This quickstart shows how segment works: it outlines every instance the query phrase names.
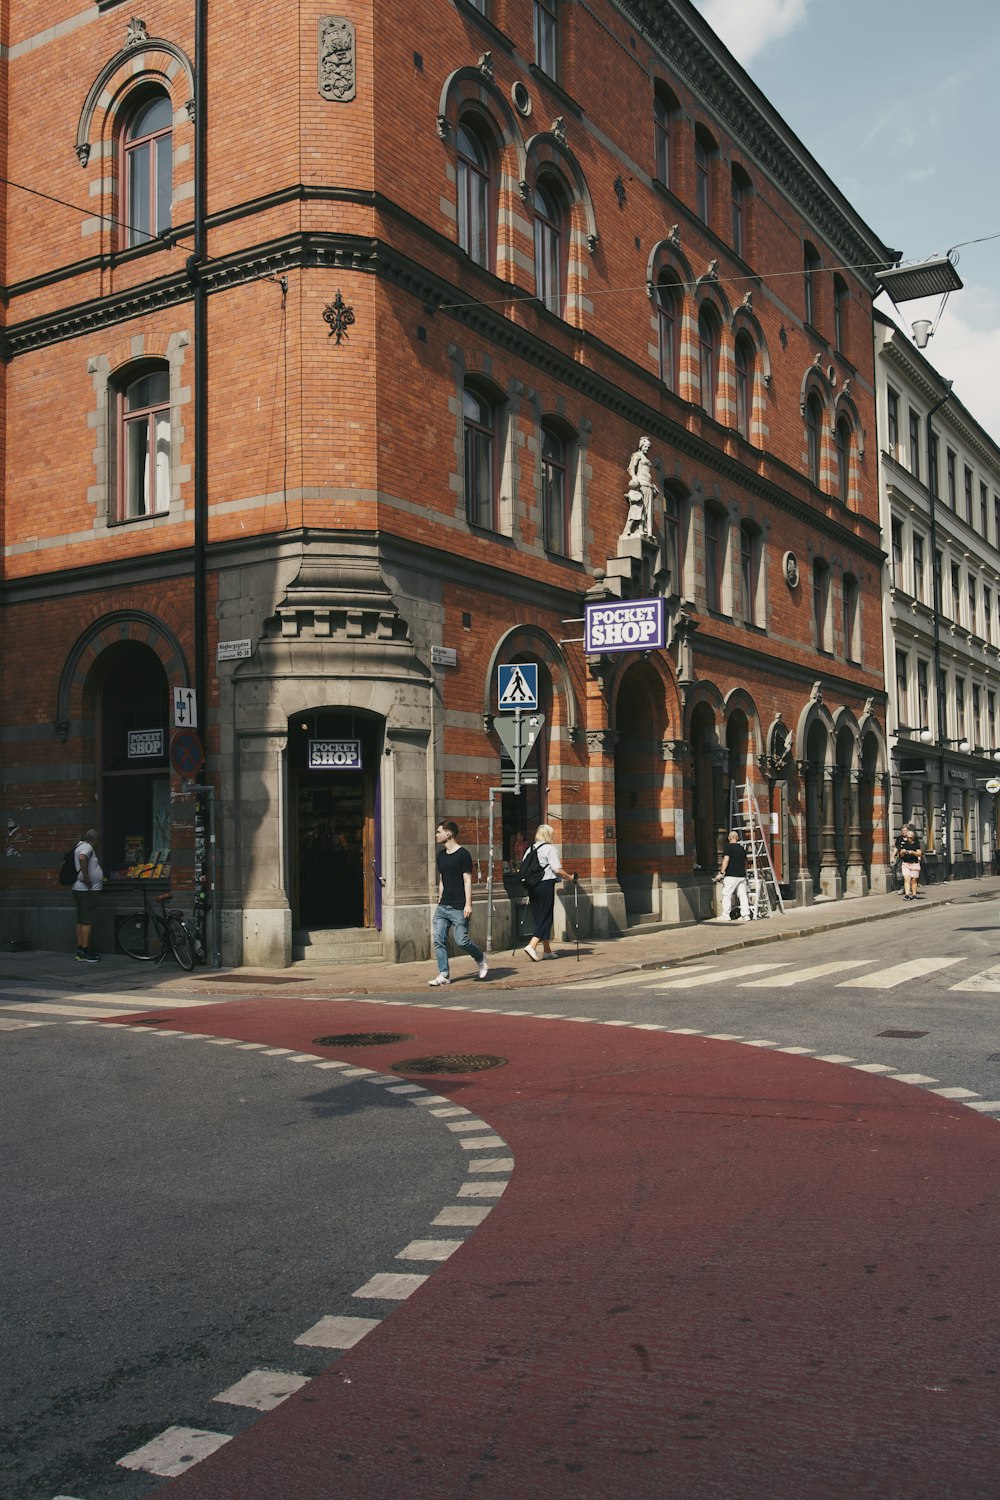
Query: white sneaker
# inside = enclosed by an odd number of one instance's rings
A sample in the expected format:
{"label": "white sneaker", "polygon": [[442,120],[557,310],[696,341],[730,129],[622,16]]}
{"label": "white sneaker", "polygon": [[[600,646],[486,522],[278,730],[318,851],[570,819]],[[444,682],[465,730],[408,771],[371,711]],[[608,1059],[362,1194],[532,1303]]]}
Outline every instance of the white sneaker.
{"label": "white sneaker", "polygon": [[751,916],[740,916],[737,921],[744,922],[749,922],[753,920]]}
{"label": "white sneaker", "polygon": [[442,987],[450,984],[450,976],[439,973],[436,977],[428,982],[429,987]]}
{"label": "white sneaker", "polygon": [[541,961],[541,957],[531,945],[526,945],[523,950],[528,957],[533,961],[537,962]]}
{"label": "white sneaker", "polygon": [[482,980],[487,977],[489,970],[488,959],[484,956],[478,968],[477,979]]}

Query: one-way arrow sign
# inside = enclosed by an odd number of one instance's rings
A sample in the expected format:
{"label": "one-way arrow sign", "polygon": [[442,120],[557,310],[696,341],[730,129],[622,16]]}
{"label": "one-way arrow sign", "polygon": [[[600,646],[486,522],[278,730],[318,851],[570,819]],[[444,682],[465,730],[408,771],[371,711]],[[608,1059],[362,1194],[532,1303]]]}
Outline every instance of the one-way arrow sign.
{"label": "one-way arrow sign", "polygon": [[516,773],[520,773],[545,720],[541,713],[518,714],[494,717],[494,726],[513,764]]}
{"label": "one-way arrow sign", "polygon": [[173,728],[192,728],[197,727],[198,720],[197,705],[197,697],[193,688],[186,686],[181,686],[173,689]]}

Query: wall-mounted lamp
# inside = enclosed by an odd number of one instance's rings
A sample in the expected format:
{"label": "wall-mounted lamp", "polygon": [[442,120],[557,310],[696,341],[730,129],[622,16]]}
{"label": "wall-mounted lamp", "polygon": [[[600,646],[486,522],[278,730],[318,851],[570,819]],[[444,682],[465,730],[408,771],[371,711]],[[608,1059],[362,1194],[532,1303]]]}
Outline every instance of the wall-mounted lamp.
{"label": "wall-mounted lamp", "polygon": [[964,737],[952,738],[944,737],[941,742],[946,745],[956,745],[958,749],[961,753],[968,753],[971,747],[968,739]]}
{"label": "wall-mounted lamp", "polygon": [[926,745],[932,742],[933,736],[929,726],[925,725],[919,726],[911,726],[903,724],[898,724],[896,729],[897,735],[903,735],[920,741]]}

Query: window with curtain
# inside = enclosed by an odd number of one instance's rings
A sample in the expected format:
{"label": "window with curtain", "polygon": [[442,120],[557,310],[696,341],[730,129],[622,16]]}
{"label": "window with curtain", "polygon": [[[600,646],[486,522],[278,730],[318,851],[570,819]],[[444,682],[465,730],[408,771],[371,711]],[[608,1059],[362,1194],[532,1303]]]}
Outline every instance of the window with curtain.
{"label": "window with curtain", "polygon": [[656,290],[656,302],[658,337],[659,375],[662,382],[670,390],[676,393],[679,389],[680,339],[682,300],[682,288],[675,272],[667,271],[660,275]]}
{"label": "window with curtain", "polygon": [[169,370],[165,363],[145,366],[135,373],[126,375],[118,382],[116,409],[117,435],[117,521],[129,521],[167,512],[170,505],[171,479]]}
{"label": "window with curtain", "polygon": [[494,171],[491,151],[481,130],[472,121],[463,120],[459,123],[456,139],[457,169],[458,227],[459,245],[474,262],[493,270],[494,235],[493,230],[493,183]]}
{"label": "window with curtain", "polygon": [[822,430],[823,414],[821,402],[814,390],[808,396],[805,405],[805,421],[807,445],[807,466],[809,478],[813,485],[819,488],[821,477],[822,451]]}
{"label": "window with curtain", "polygon": [[121,163],[122,179],[120,193],[124,223],[122,234],[126,248],[147,243],[170,227],[172,207],[173,113],[170,99],[163,90],[145,93],[133,111],[126,117],[121,144]]}
{"label": "window with curtain", "polygon": [[546,310],[563,317],[565,268],[563,250],[564,206],[558,187],[552,178],[542,178],[535,187],[535,210],[534,227],[536,294]]}
{"label": "window with curtain", "polygon": [[466,516],[471,524],[490,530],[497,529],[498,505],[498,407],[488,395],[466,384],[463,395],[464,427],[464,467]]}
{"label": "window with curtain", "polygon": [[564,556],[570,556],[570,469],[571,445],[566,434],[549,421],[542,426],[541,468],[544,545],[546,550]]}
{"label": "window with curtain", "polygon": [[736,337],[734,355],[736,410],[736,428],[747,441],[751,441],[753,406],[753,394],[755,363],[755,349],[751,339],[746,333],[741,333]]}
{"label": "window with curtain", "polygon": [[700,403],[707,414],[714,419],[717,415],[717,394],[719,370],[720,324],[713,310],[704,305],[700,310],[698,319]]}

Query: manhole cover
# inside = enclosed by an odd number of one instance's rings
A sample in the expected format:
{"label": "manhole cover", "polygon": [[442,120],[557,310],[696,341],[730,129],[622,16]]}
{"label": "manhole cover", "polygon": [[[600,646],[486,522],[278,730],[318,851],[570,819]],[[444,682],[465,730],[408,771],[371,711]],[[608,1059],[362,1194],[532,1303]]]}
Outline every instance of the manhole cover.
{"label": "manhole cover", "polygon": [[393,1071],[409,1073],[455,1073],[484,1070],[506,1065],[507,1059],[498,1056],[467,1054],[444,1054],[396,1062],[390,1065]]}
{"label": "manhole cover", "polygon": [[197,976],[198,981],[210,984],[230,983],[246,985],[280,985],[299,984],[303,981],[298,978],[269,975],[262,975],[235,973]]}
{"label": "manhole cover", "polygon": [[1000,1053],[995,1053],[988,1056],[987,1060],[991,1062],[1000,1062]]}
{"label": "manhole cover", "polygon": [[904,1030],[892,1029],[876,1034],[880,1037],[899,1039],[918,1039],[928,1035],[928,1031],[916,1030]]}
{"label": "manhole cover", "polygon": [[351,1033],[328,1036],[313,1039],[313,1044],[328,1047],[347,1047],[384,1045],[413,1039],[413,1034],[406,1034],[391,1032],[370,1032],[366,1033]]}

